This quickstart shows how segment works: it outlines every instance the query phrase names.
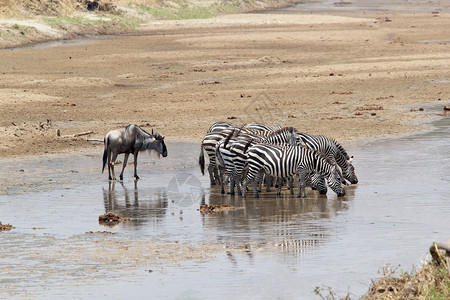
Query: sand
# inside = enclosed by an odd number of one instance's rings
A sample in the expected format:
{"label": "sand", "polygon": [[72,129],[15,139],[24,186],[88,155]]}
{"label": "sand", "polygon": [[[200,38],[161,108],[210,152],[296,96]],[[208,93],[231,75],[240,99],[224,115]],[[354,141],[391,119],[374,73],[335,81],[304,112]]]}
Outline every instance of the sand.
{"label": "sand", "polygon": [[[4,157],[101,151],[103,136],[110,130],[130,124],[137,124],[149,130],[154,129],[171,140],[191,140],[199,143],[210,125],[217,121],[231,121],[239,124],[254,122],[292,126],[307,133],[324,134],[337,139],[343,144],[360,143],[383,137],[395,137],[429,129],[431,121],[444,116],[443,106],[450,104],[450,60],[449,41],[450,15],[443,12],[427,10],[413,11],[384,9],[378,10],[304,12],[290,15],[257,13],[222,16],[207,20],[151,21],[131,35],[95,37],[0,51],[1,78],[0,83],[0,151]],[[73,136],[92,131],[89,135]],[[408,3],[400,1],[406,8]]]}

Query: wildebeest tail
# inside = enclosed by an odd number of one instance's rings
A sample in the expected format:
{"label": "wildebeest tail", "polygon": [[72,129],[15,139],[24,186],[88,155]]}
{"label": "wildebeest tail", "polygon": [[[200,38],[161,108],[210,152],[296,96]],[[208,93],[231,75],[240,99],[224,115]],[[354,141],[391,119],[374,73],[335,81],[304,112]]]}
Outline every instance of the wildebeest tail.
{"label": "wildebeest tail", "polygon": [[104,138],[104,142],[105,148],[104,146],[103,161],[103,165],[102,172],[103,174],[107,161],[107,137]]}
{"label": "wildebeest tail", "polygon": [[205,166],[205,162],[203,145],[202,143],[200,147],[199,164],[202,175],[204,175]]}

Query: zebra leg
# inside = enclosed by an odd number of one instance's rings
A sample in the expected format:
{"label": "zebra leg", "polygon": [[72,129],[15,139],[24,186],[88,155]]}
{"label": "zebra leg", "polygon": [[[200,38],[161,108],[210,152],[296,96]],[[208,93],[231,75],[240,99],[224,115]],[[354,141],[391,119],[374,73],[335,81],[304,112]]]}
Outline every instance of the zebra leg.
{"label": "zebra leg", "polygon": [[288,181],[290,193],[290,195],[294,195],[293,181],[294,179],[292,175],[291,177],[289,177]]}
{"label": "zebra leg", "polygon": [[220,169],[216,166],[218,165],[215,165],[213,171],[214,177],[214,181],[215,183],[219,181],[220,183],[221,177],[222,175],[223,177],[223,172],[222,174]]}
{"label": "zebra leg", "polygon": [[225,177],[219,176],[219,184],[221,188],[221,194],[225,194],[225,187],[226,183],[225,182],[226,178]]}
{"label": "zebra leg", "polygon": [[283,178],[279,177],[277,179],[277,195],[281,195],[281,191],[283,183]]}
{"label": "zebra leg", "polygon": [[242,196],[242,190],[241,192],[240,182],[235,180],[236,184],[237,192],[238,192],[238,196]]}
{"label": "zebra leg", "polygon": [[257,180],[258,182],[257,178],[255,178],[252,183],[253,187],[254,195],[255,198],[259,198],[259,196],[257,186]]}
{"label": "zebra leg", "polygon": [[266,188],[266,192],[270,192],[272,190],[270,189],[273,184],[273,181],[274,177],[270,175],[266,174],[265,179]]}
{"label": "zebra leg", "polygon": [[262,191],[263,179],[264,177],[265,179],[265,174],[264,176],[258,179],[258,192],[261,192]]}
{"label": "zebra leg", "polygon": [[[302,171],[299,175],[298,191],[297,196],[299,198],[301,197],[306,198],[305,178],[305,174],[302,173]],[[303,197],[302,194],[302,190],[303,192]]]}
{"label": "zebra leg", "polygon": [[210,185],[212,186],[216,185],[216,181],[214,176],[214,172],[215,166],[210,160],[210,163],[208,167],[208,170],[210,178]]}
{"label": "zebra leg", "polygon": [[243,186],[243,190],[242,197],[245,198],[246,196],[247,189],[248,183],[248,179],[246,179],[248,178],[244,179]]}

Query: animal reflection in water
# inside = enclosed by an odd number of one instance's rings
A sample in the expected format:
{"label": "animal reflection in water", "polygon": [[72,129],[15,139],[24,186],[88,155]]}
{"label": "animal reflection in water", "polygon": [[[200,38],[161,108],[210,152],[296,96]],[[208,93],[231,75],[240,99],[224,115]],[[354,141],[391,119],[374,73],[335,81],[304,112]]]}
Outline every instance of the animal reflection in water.
{"label": "animal reflection in water", "polygon": [[146,223],[150,221],[154,222],[158,222],[165,217],[168,206],[168,202],[165,189],[161,188],[151,189],[149,192],[147,189],[141,190],[138,189],[138,182],[134,180],[134,186],[132,189],[128,188],[120,181],[116,186],[116,181],[110,181],[109,184],[108,189],[103,188],[103,196],[105,212],[113,211],[124,217],[130,218],[131,222],[126,223],[136,226]]}
{"label": "animal reflection in water", "polygon": [[[220,193],[210,195],[209,201],[210,205],[219,204],[225,204],[245,207],[245,209],[233,211],[211,217],[202,218],[204,228],[211,232],[216,232],[219,240],[227,245],[227,256],[234,265],[239,258],[238,254],[245,254],[250,260],[254,253],[287,255],[297,262],[310,259],[310,254],[315,252],[334,237],[335,225],[334,219],[338,218],[341,213],[349,208],[348,204],[337,198],[331,199],[321,196],[317,193],[313,196],[306,199],[284,194],[270,198],[249,198],[245,199],[230,196],[224,198]],[[353,197],[353,187],[349,191],[349,197]]]}
{"label": "animal reflection in water", "polygon": [[108,132],[104,139],[104,145],[103,164],[102,173],[104,170],[107,163],[108,166],[109,180],[115,180],[114,165],[118,154],[125,153],[122,170],[119,176],[120,180],[123,180],[123,173],[127,163],[130,152],[134,155],[134,177],[138,180],[137,169],[137,160],[139,152],[145,150],[152,150],[165,157],[167,156],[167,148],[164,141],[164,137],[152,130],[152,134],[149,133],[135,125],[129,125],[124,128],[119,129]]}

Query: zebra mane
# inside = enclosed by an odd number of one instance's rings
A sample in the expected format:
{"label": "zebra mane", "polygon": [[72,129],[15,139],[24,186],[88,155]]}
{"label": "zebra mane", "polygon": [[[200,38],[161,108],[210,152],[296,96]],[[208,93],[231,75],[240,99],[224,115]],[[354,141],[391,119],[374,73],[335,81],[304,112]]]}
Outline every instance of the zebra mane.
{"label": "zebra mane", "polygon": [[[336,165],[335,162],[332,161],[324,152],[317,150],[313,150],[314,152],[318,154],[318,156],[326,160],[330,165],[334,166]],[[309,149],[308,147],[304,146],[304,147]]]}
{"label": "zebra mane", "polygon": [[347,161],[348,160],[350,159],[350,157],[342,145],[334,139],[333,138],[329,139],[335,144],[339,151],[343,154]]}
{"label": "zebra mane", "polygon": [[271,136],[279,134],[287,131],[288,132],[292,133],[294,130],[294,128],[292,127],[285,127],[276,130],[272,132],[267,136]]}

